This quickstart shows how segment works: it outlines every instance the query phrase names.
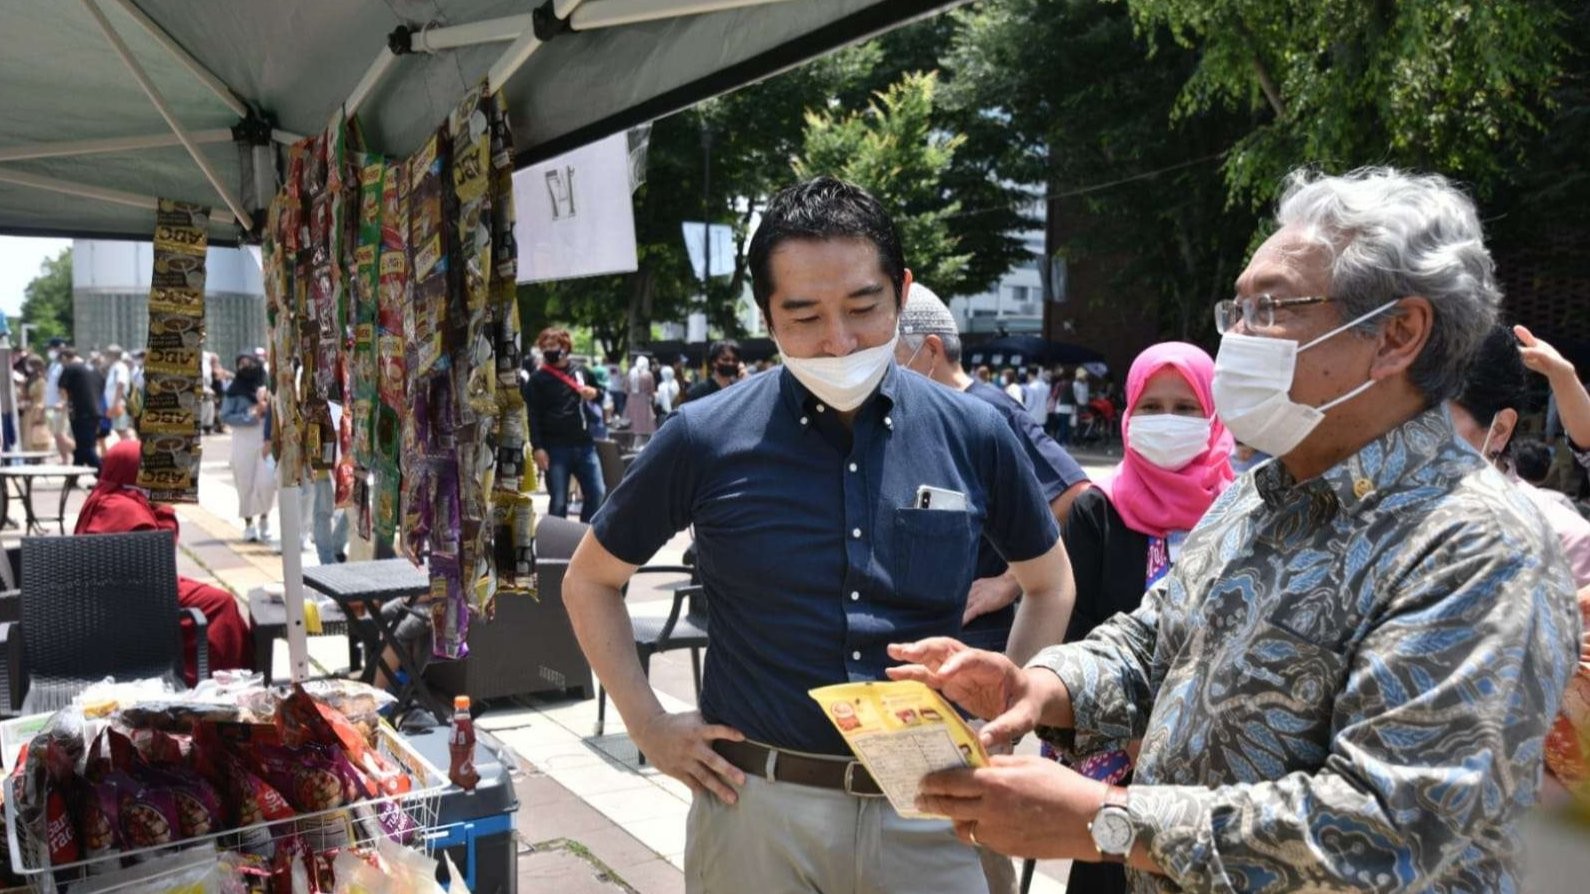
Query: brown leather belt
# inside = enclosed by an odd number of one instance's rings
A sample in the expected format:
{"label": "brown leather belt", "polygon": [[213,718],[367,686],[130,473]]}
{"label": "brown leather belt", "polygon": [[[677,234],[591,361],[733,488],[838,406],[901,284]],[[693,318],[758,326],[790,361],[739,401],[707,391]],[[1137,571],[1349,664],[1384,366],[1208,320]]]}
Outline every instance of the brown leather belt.
{"label": "brown leather belt", "polygon": [[773,781],[842,791],[858,797],[882,797],[882,791],[861,762],[845,758],[813,756],[779,749],[749,741],[715,740],[713,748],[730,763],[744,772]]}

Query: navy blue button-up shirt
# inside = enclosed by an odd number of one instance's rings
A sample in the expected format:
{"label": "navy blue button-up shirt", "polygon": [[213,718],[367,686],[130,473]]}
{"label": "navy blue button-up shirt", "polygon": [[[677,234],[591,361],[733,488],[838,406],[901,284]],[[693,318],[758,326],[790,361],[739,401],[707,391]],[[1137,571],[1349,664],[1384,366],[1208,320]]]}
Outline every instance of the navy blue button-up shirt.
{"label": "navy blue button-up shirt", "polygon": [[[836,682],[884,679],[887,643],[957,634],[982,534],[1010,561],[1032,560],[1053,548],[1059,533],[1029,460],[1004,420],[987,404],[891,366],[877,391],[859,410],[850,431],[786,370],[760,375],[683,408],[652,439],[592,522],[595,537],[610,553],[629,564],[643,564],[679,530],[694,524],[699,570],[708,600],[711,637],[699,706],[707,721],[731,725],[756,740],[784,748],[827,754],[848,754],[841,738],[806,692]],[[922,510],[914,505],[921,484],[966,494],[966,511]]]}

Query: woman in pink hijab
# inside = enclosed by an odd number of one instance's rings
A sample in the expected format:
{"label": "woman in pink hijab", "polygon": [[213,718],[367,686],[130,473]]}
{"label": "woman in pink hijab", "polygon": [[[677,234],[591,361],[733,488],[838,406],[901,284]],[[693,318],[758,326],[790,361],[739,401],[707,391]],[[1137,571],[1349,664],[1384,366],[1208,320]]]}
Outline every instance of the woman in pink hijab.
{"label": "woman in pink hijab", "polygon": [[[1117,613],[1136,610],[1145,591],[1161,579],[1178,556],[1182,540],[1234,477],[1229,462],[1234,440],[1215,416],[1211,388],[1215,364],[1207,353],[1192,344],[1169,342],[1151,346],[1136,358],[1127,377],[1126,415],[1121,423],[1126,452],[1118,466],[1075,501],[1063,534],[1076,582],[1076,601],[1066,637],[1068,642],[1085,638],[1095,626]],[[1122,785],[1131,772],[1133,744],[1122,742],[1119,749],[1081,757],[1074,768],[1081,774]],[[1111,863],[1074,863],[1067,890],[1098,892],[1125,891],[1125,878],[1121,867]]]}

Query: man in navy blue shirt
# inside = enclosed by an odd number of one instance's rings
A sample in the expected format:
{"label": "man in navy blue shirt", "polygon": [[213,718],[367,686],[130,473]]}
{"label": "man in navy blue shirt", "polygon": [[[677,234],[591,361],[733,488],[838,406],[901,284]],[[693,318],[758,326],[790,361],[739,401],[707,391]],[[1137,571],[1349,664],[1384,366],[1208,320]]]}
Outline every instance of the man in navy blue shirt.
{"label": "man in navy blue shirt", "polygon": [[[1069,568],[1053,517],[1022,446],[992,407],[897,369],[893,359],[900,305],[910,281],[893,223],[872,195],[833,178],[817,178],[774,196],[748,252],[754,293],[785,361],[784,369],[686,405],[651,441],[599,513],[571,562],[563,593],[577,636],[638,746],[659,769],[689,784],[695,793],[687,831],[687,891],[915,892],[987,890],[975,851],[958,843],[946,822],[899,818],[807,691],[837,682],[885,679],[887,644],[958,633],[980,539],[986,535],[1006,559],[1025,593],[1011,638],[1013,657],[1060,640],[1069,617]],[[694,525],[699,571],[708,597],[711,637],[698,713],[668,714],[640,671],[621,590],[633,572],[679,530]],[[923,487],[936,488],[929,509],[920,504]]]}
{"label": "man in navy blue shirt", "polygon": [[[1091,485],[1085,471],[1067,451],[1046,434],[1025,407],[996,386],[973,379],[961,366],[961,344],[954,316],[938,296],[920,282],[912,282],[900,318],[900,338],[894,354],[900,367],[919,373],[944,386],[982,400],[998,411],[1019,441],[1033,465],[1039,485],[1056,521],[1064,525],[1074,499]],[[976,574],[967,598],[961,641],[977,648],[1003,652],[1012,626],[1020,587],[1002,557],[985,538],[979,550]]]}

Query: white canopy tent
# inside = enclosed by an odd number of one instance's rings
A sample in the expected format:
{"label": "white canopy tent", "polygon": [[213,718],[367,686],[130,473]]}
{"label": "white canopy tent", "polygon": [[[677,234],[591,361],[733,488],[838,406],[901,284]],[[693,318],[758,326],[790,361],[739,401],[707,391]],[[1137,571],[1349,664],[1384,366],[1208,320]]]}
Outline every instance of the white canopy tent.
{"label": "white canopy tent", "polygon": [[[157,197],[204,203],[212,208],[210,241],[217,244],[256,241],[263,210],[277,189],[283,147],[323,128],[339,113],[358,116],[370,148],[397,157],[411,152],[441,123],[456,101],[482,77],[507,95],[519,168],[665,115],[965,0],[267,0],[2,0],[0,9],[0,234],[151,239]],[[292,548],[283,551],[291,667],[294,680],[307,676],[300,554]],[[282,538],[289,545],[299,541],[298,487],[280,490]]]}
{"label": "white canopy tent", "polygon": [[148,239],[153,227],[153,199],[159,196],[206,203],[215,209],[212,241],[223,244],[251,238],[255,216],[275,191],[275,148],[322,129],[340,107],[359,116],[371,148],[390,155],[408,154],[442,121],[454,102],[483,76],[507,92],[521,167],[672,112],[963,0],[327,0],[8,0],[0,5],[0,32],[8,46],[0,56],[0,233]]}

